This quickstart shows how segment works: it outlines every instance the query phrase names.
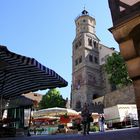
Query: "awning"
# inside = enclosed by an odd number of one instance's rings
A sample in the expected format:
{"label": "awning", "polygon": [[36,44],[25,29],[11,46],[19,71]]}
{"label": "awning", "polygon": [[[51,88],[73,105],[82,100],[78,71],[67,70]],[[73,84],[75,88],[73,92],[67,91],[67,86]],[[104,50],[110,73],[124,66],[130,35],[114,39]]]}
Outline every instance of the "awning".
{"label": "awning", "polygon": [[44,66],[37,61],[33,58],[28,57],[17,54],[10,51],[4,46],[0,46],[0,96],[3,98],[10,98],[15,96],[20,95],[24,93],[33,92],[38,90],[42,90],[59,87],[64,87],[68,85],[67,81],[66,81],[54,71]]}

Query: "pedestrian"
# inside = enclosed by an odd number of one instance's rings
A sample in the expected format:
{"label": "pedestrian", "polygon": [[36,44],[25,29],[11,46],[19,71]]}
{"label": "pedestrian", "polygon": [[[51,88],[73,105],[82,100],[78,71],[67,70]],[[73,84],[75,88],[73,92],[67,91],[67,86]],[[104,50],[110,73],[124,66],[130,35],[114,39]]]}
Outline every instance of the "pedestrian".
{"label": "pedestrian", "polygon": [[34,135],[36,135],[36,127],[34,127],[33,131],[34,129]]}
{"label": "pedestrian", "polygon": [[87,130],[89,135],[90,127],[90,123],[93,122],[93,119],[91,114],[89,114],[87,120]]}
{"label": "pedestrian", "polygon": [[81,114],[82,118],[83,132],[84,135],[86,135],[86,133],[89,134],[89,127],[88,123],[89,125],[88,121],[89,113],[88,105],[85,103],[82,110]]}
{"label": "pedestrian", "polygon": [[101,114],[99,120],[100,131],[103,132],[104,132],[104,128],[105,122],[104,116],[105,115]]}

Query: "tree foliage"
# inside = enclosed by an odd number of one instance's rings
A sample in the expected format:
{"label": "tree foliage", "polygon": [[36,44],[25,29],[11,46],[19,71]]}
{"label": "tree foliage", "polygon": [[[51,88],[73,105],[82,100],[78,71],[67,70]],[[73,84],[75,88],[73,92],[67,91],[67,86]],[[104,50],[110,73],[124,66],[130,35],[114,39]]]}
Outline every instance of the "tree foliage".
{"label": "tree foliage", "polygon": [[65,98],[64,100],[61,94],[60,96],[60,92],[56,89],[51,89],[44,95],[43,95],[42,99],[39,104],[39,108],[42,109],[56,107],[65,107],[66,103],[66,102]]}
{"label": "tree foliage", "polygon": [[111,57],[110,55],[107,59],[107,63],[105,65],[105,69],[109,77],[109,79],[110,83],[120,86],[126,86],[130,83],[132,83],[132,81],[129,77],[126,66],[125,62],[123,58],[120,54],[121,53],[113,53]]}

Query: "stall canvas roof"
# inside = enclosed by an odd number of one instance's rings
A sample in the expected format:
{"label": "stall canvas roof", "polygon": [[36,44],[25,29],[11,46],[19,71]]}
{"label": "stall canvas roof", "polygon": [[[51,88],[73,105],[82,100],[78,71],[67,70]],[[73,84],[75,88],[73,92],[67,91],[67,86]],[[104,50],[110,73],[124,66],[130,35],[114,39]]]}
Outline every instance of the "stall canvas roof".
{"label": "stall canvas roof", "polygon": [[7,47],[3,46],[0,46],[0,95],[1,97],[6,99],[20,95],[24,93],[33,92],[38,90],[42,90],[59,87],[64,87],[68,85],[67,81],[66,81],[59,75],[54,71],[44,66],[36,60],[33,58],[28,57],[17,54],[8,50]]}

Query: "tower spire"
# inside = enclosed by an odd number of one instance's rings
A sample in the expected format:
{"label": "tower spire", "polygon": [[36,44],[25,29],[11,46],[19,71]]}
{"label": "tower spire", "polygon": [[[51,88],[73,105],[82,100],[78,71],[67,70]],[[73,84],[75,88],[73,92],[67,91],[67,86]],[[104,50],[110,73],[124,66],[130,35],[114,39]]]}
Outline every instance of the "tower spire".
{"label": "tower spire", "polygon": [[82,15],[88,15],[88,10],[87,12],[86,7],[84,3],[83,12],[82,10]]}
{"label": "tower spire", "polygon": [[85,9],[85,3],[84,5],[84,11]]}

